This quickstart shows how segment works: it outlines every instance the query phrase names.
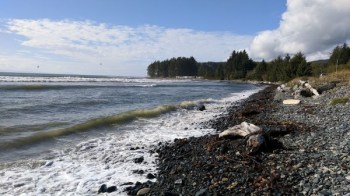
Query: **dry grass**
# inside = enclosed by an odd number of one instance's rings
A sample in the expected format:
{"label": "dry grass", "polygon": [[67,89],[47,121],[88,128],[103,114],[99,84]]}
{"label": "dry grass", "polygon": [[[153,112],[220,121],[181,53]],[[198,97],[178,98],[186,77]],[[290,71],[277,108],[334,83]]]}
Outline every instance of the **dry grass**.
{"label": "dry grass", "polygon": [[340,98],[336,98],[331,101],[330,104],[331,105],[344,104],[348,102],[349,101],[349,97],[342,97]]}
{"label": "dry grass", "polygon": [[302,80],[307,81],[313,86],[320,86],[327,83],[334,82],[339,82],[345,85],[350,85],[350,69],[341,69],[343,70],[339,70],[336,72],[331,73],[322,77],[304,77],[296,78],[288,82],[287,84],[289,87],[293,87],[294,85],[299,84],[299,81]]}

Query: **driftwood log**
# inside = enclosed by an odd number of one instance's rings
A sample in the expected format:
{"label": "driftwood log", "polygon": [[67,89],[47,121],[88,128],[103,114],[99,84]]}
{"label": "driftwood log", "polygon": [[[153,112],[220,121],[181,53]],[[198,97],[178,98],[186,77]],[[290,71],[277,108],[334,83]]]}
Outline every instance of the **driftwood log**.
{"label": "driftwood log", "polygon": [[260,148],[265,142],[266,141],[262,133],[262,129],[259,127],[253,124],[245,122],[242,122],[241,124],[231,127],[219,134],[219,138],[232,137],[246,137],[248,138],[246,144],[247,150],[248,148],[250,152],[254,152],[260,149]]}

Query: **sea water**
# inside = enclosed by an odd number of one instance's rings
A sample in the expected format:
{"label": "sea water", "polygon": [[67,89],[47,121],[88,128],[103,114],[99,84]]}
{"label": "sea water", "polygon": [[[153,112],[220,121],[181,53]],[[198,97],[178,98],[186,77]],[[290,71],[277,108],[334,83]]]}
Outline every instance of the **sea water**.
{"label": "sea water", "polygon": [[[156,154],[149,151],[155,149],[158,143],[170,142],[177,138],[195,137],[215,133],[212,129],[203,126],[203,122],[213,119],[219,115],[226,112],[226,108],[233,103],[243,99],[263,88],[250,84],[241,84],[219,81],[193,80],[156,79],[123,77],[35,74],[26,74],[0,73],[0,195],[17,195],[21,194],[30,195],[94,195],[102,184],[109,186],[118,186],[115,195],[124,195],[122,183],[139,181],[143,182],[148,180],[145,174],[150,173],[156,173]],[[133,162],[137,157],[143,157],[144,161],[140,164]],[[203,104],[207,108],[201,112],[196,108]],[[145,171],[144,175],[136,174],[136,169]]]}

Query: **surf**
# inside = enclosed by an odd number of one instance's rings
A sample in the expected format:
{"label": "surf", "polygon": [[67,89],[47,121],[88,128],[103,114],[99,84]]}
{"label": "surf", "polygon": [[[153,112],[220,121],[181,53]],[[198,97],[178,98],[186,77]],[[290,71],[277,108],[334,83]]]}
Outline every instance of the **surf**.
{"label": "surf", "polygon": [[[33,133],[32,135],[18,138],[8,142],[4,142],[0,144],[0,148],[4,148],[5,149],[21,147],[32,144],[56,138],[62,136],[75,133],[84,132],[94,129],[96,129],[107,126],[115,126],[131,122],[139,118],[154,118],[163,114],[176,110],[178,106],[172,105],[164,105],[149,109],[139,109],[126,112],[114,115],[92,119],[89,120],[82,123],[77,124],[70,127]],[[4,128],[2,128],[2,132],[6,132]]]}

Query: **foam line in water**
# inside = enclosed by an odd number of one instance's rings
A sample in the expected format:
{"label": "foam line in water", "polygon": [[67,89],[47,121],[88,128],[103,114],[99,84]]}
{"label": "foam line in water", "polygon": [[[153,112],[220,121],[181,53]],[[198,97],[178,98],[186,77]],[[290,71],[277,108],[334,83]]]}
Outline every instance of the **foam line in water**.
{"label": "foam line in water", "polygon": [[176,110],[176,106],[168,105],[162,105],[164,106],[159,106],[155,108],[149,109],[144,109],[134,110],[127,112],[115,115],[93,119],[70,127],[55,130],[51,130],[43,132],[33,134],[33,135],[16,139],[10,142],[4,142],[0,144],[0,147],[5,148],[11,148],[18,147],[31,144],[61,136],[74,133],[86,131],[99,127],[113,125],[126,123],[134,120],[138,118],[153,118],[165,113]]}

